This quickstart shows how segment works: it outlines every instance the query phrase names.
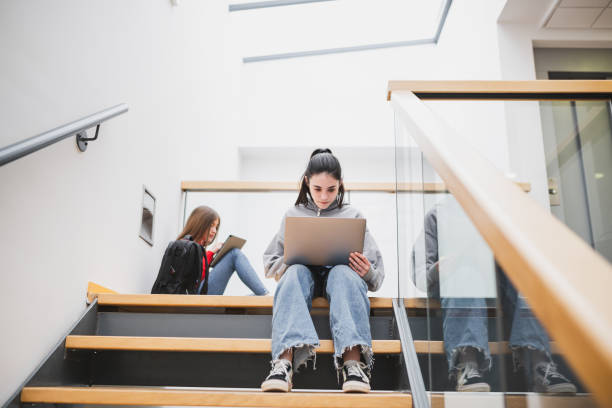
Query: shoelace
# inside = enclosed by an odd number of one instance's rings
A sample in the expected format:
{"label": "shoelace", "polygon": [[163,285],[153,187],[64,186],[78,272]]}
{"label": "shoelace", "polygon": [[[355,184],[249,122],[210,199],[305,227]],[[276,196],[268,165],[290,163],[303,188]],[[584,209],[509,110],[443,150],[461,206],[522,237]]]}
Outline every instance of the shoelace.
{"label": "shoelace", "polygon": [[567,378],[557,371],[557,368],[556,364],[552,363],[547,363],[545,370],[542,366],[538,367],[543,371],[544,371],[544,381],[547,385],[550,381],[549,378],[556,378],[566,382],[570,382]]}
{"label": "shoelace", "polygon": [[357,363],[351,363],[347,365],[347,377],[352,376],[356,376],[360,378],[364,381],[367,382],[367,377],[364,372],[363,369],[365,369],[365,364],[360,362],[355,362]]}
{"label": "shoelace", "polygon": [[463,385],[468,379],[476,377],[480,377],[480,374],[478,370],[471,364],[466,364],[458,380],[458,384]]}
{"label": "shoelace", "polygon": [[286,376],[288,373],[289,365],[290,364],[283,361],[278,361],[275,363],[273,363],[272,369],[268,377],[270,377],[276,375],[281,375]]}

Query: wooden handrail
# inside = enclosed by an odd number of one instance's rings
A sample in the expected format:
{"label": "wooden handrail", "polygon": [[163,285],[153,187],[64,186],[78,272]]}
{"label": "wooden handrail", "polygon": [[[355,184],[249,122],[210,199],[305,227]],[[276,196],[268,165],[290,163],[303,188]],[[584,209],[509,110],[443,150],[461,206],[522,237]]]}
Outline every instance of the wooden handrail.
{"label": "wooden handrail", "polygon": [[[181,184],[182,191],[238,192],[260,192],[283,191],[298,191],[299,187],[298,183],[286,182],[237,181],[183,181]],[[344,184],[347,191],[364,192],[379,192],[396,193],[396,184],[393,182],[353,182]],[[397,190],[402,192],[446,193],[448,191],[444,183],[421,183],[414,182],[410,183],[400,183]],[[516,183],[526,192],[530,192],[531,188],[530,183],[522,182]]]}
{"label": "wooden handrail", "polygon": [[[398,91],[396,86],[391,100],[397,116],[404,123],[430,163],[441,177],[494,252],[496,258],[514,284],[528,299],[535,314],[556,341],[562,353],[602,406],[612,406],[612,388],[608,385],[612,375],[612,297],[609,292],[612,287],[612,266],[581,239],[547,211],[513,185],[501,172],[462,141],[451,128],[447,126],[411,91]],[[592,86],[581,88],[579,80],[575,86],[557,89],[574,92],[580,89],[591,92],[598,89]],[[611,90],[612,81],[598,81],[606,90]]]}
{"label": "wooden handrail", "polygon": [[598,80],[556,80],[512,81],[491,81],[474,80],[470,81],[388,81],[387,100],[391,100],[393,92],[411,92],[421,99],[487,99],[514,100],[555,99],[610,98],[612,94],[612,81]]}

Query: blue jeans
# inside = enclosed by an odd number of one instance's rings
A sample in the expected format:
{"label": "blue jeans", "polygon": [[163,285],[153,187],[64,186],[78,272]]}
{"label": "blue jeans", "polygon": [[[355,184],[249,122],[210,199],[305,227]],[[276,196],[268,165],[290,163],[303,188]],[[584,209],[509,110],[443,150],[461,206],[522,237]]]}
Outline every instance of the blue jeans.
{"label": "blue jeans", "polygon": [[[452,376],[456,369],[458,350],[464,347],[472,347],[478,350],[481,356],[480,367],[481,372],[491,368],[491,359],[488,341],[487,311],[485,299],[481,298],[442,298],[441,303],[443,311],[443,327],[444,345],[449,367],[449,372]],[[542,351],[550,358],[550,347],[548,335],[534,316],[524,299],[518,296],[518,292],[504,274],[499,269],[497,274],[498,292],[502,306],[504,316],[512,317],[509,341],[510,348],[514,351],[520,348]],[[515,352],[515,364],[517,358]]]}
{"label": "blue jeans", "polygon": [[234,272],[236,271],[241,281],[256,295],[267,295],[268,291],[259,278],[256,272],[247,258],[240,249],[234,248],[227,253],[214,267],[210,269],[210,274],[208,284],[208,295],[223,295],[229,280]]}
{"label": "blue jeans", "polygon": [[315,282],[326,282],[324,292],[330,304],[329,314],[330,326],[334,344],[334,359],[336,370],[341,369],[343,353],[355,346],[361,346],[362,357],[370,370],[373,363],[369,317],[370,304],[367,294],[367,284],[356,272],[346,265],[337,265],[330,269],[318,268],[310,269],[303,265],[292,265],[285,272],[278,283],[274,297],[272,328],[272,358],[276,361],[284,351],[293,348],[293,368],[295,372],[310,359],[315,359],[315,347],[319,346],[319,340],[310,315],[315,288]]}

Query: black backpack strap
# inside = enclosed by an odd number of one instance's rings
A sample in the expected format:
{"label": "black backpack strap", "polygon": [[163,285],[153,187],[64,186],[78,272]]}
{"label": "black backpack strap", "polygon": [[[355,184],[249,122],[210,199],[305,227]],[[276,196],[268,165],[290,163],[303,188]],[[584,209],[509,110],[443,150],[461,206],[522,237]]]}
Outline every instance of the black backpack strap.
{"label": "black backpack strap", "polygon": [[208,286],[209,274],[210,271],[208,262],[207,255],[205,248],[203,248],[203,252],[204,252],[203,258],[205,265],[204,283],[200,292],[200,294],[207,294],[208,290]]}

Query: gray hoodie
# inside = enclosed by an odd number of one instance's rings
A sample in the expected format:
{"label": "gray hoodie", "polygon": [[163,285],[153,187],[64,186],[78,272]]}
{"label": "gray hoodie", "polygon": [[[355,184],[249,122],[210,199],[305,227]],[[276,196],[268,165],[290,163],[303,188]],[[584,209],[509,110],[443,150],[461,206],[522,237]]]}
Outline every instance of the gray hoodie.
{"label": "gray hoodie", "polygon": [[[345,203],[340,209],[336,200],[328,208],[321,210],[310,200],[306,206],[302,205],[292,206],[284,215],[278,232],[274,237],[268,246],[263,256],[266,277],[279,280],[288,266],[283,263],[285,222],[286,217],[316,217],[355,218],[366,218],[356,209]],[[372,236],[366,226],[363,253],[369,261],[371,265],[370,269],[363,279],[365,280],[370,291],[375,291],[379,289],[384,279],[384,268],[382,256]]]}

